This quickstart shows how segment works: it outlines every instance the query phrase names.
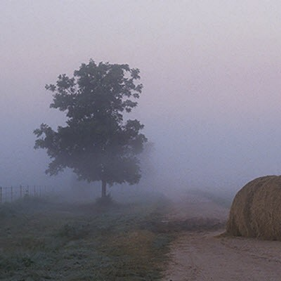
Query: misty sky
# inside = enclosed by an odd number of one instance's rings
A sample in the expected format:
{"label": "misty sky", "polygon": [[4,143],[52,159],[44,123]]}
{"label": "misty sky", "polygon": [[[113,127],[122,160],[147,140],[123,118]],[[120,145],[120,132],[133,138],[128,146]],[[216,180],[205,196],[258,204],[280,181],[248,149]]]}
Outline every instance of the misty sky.
{"label": "misty sky", "polygon": [[0,84],[0,121],[1,138],[0,163],[0,185],[5,186],[21,184],[44,184],[57,181],[65,182],[69,179],[63,175],[51,180],[43,173],[49,161],[46,152],[33,149],[35,138],[32,132],[43,122],[55,127],[64,120],[63,114],[48,108],[53,96],[45,89],[45,84],[54,83],[58,75],[64,73],[71,75],[83,62],[87,63],[91,57],[95,62],[125,63],[140,69],[144,87],[138,108],[131,114],[145,124],[144,132],[155,145],[154,161],[158,178],[168,186],[237,189],[253,178],[269,174],[281,174],[281,52],[281,1],[277,0],[168,0],[164,1],[156,0],[82,0],[78,1],[66,0],[0,0],[0,57],[1,61]]}

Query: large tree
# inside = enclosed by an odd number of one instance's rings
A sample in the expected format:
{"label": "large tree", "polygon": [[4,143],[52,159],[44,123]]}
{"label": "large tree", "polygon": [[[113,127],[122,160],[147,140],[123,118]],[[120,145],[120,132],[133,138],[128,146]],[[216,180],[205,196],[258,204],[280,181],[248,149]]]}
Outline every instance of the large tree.
{"label": "large tree", "polygon": [[66,112],[66,126],[59,126],[56,131],[44,123],[34,132],[37,137],[35,144],[35,149],[41,148],[46,149],[51,161],[45,173],[55,175],[67,167],[77,174],[80,180],[87,180],[88,182],[101,181],[102,185],[102,198],[107,196],[107,184],[124,183],[135,184],[140,180],[141,174],[137,155],[143,151],[143,145],[147,140],[145,136],[139,132],[145,127],[137,120],[124,119],[137,104],[136,100],[140,95],[142,88],[142,84],[136,84],[136,80],[140,78],[138,69],[132,69],[126,64],[111,64],[102,62],[97,64],[91,59],[88,64],[82,64],[78,70],[74,71],[74,75],[70,78],[64,74],[59,76],[56,84],[46,85],[46,89],[53,93],[53,101],[49,107]]}

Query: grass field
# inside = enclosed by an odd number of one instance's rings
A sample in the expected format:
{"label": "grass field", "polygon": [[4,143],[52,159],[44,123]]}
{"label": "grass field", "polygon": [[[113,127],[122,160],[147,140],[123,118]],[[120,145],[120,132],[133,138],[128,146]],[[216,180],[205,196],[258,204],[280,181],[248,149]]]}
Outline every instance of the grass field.
{"label": "grass field", "polygon": [[172,235],[157,227],[167,211],[169,204],[164,197],[152,196],[149,200],[126,204],[112,204],[106,208],[96,203],[79,204],[61,203],[45,199],[26,198],[20,201],[0,205],[0,280],[18,281],[55,280],[65,281],[102,280],[110,281],[159,280],[166,261],[169,243],[173,239]]}

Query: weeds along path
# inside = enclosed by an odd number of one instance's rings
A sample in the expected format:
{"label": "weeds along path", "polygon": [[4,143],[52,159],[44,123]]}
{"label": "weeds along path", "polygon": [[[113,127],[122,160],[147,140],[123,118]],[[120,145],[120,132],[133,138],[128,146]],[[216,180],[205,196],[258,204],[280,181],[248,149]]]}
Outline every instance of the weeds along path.
{"label": "weeds along path", "polygon": [[[171,260],[167,268],[163,281],[208,281],[212,280],[217,281],[251,280],[260,281],[269,280],[273,281],[281,280],[281,243],[274,241],[263,241],[255,239],[220,237],[217,236],[224,232],[223,224],[216,229],[212,228],[212,222],[219,221],[223,223],[227,218],[228,210],[217,205],[211,201],[194,196],[187,199],[182,199],[176,203],[174,208],[167,219],[172,220],[179,220],[183,222],[187,222],[191,219],[196,221],[196,217],[200,222],[192,230],[179,232],[178,237],[171,245],[170,256]],[[210,229],[208,229],[207,221],[209,223]],[[199,227],[203,223],[204,227]]]}

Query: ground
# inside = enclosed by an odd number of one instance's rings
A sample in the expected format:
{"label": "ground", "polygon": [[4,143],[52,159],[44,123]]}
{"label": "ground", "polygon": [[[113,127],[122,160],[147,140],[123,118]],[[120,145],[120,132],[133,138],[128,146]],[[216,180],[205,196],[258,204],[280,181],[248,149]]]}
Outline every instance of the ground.
{"label": "ground", "polygon": [[230,202],[206,193],[188,192],[184,195],[176,196],[167,193],[167,196],[147,194],[141,198],[141,194],[137,195],[138,201],[110,205],[105,208],[97,203],[73,203],[28,197],[17,202],[0,205],[0,280],[7,281],[90,281],[94,280],[119,281],[211,281],[246,280],[260,281],[281,280],[281,243],[276,241],[264,241],[256,239],[237,238],[222,236],[229,211]]}
{"label": "ground", "polygon": [[217,281],[245,280],[258,281],[281,280],[281,242],[275,241],[264,241],[256,239],[227,237],[221,236],[225,229],[225,222],[228,216],[229,208],[224,207],[210,199],[197,195],[190,195],[179,198],[174,198],[174,207],[167,217],[167,221],[171,222],[184,223],[188,221],[200,221],[193,229],[185,231],[179,232],[177,237],[170,246],[170,261],[165,271],[163,281],[208,281],[212,280]]}

